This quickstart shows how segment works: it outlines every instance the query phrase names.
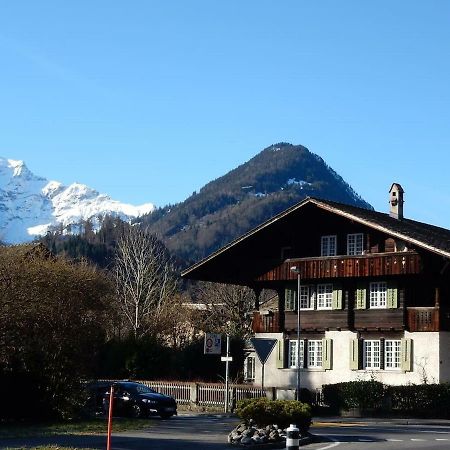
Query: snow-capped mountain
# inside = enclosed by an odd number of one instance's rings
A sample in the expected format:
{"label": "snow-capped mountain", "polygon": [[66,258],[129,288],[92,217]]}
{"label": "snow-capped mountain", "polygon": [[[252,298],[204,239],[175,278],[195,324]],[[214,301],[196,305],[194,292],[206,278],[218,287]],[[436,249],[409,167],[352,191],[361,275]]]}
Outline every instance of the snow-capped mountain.
{"label": "snow-capped mountain", "polygon": [[22,161],[0,158],[0,241],[12,244],[27,242],[45,233],[52,228],[61,226],[75,233],[79,228],[79,224],[87,219],[91,219],[95,225],[99,218],[109,215],[118,216],[125,220],[131,219],[153,211],[155,207],[150,203],[138,206],[121,203],[85,185],[76,183],[66,186],[56,181],[51,181],[33,174]]}

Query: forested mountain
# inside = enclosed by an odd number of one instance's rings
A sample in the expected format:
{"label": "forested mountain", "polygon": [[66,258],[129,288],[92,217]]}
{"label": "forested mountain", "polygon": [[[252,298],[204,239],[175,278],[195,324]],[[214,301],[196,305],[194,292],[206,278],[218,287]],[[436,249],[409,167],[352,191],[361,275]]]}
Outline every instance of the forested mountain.
{"label": "forested mountain", "polygon": [[143,216],[138,220],[143,226],[147,226],[163,240],[169,249],[188,264],[198,260],[285,209],[309,196],[332,200],[371,209],[374,209],[366,202],[332,169],[317,155],[300,145],[280,143],[267,148],[250,160],[223,176],[207,184],[199,191],[181,203],[160,208],[148,215]]}

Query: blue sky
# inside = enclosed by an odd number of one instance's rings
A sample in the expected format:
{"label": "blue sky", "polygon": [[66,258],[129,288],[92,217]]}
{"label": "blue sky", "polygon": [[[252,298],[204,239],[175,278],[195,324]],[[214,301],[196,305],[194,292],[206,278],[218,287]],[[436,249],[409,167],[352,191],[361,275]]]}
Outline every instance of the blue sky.
{"label": "blue sky", "polygon": [[24,160],[34,173],[66,183],[82,182],[121,201],[138,204],[150,201],[160,206],[181,201],[205,184],[251,158],[266,146],[282,141],[301,144],[318,154],[378,210],[387,211],[387,191],[394,180],[405,187],[405,216],[450,228],[450,2],[446,0],[314,1],[232,0],[86,1],[71,2],[31,0],[2,3],[0,17],[0,156]]}

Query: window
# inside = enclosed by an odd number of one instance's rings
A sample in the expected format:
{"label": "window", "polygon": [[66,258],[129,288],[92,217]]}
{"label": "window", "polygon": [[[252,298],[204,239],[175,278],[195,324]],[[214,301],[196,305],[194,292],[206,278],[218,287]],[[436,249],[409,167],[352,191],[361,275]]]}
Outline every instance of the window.
{"label": "window", "polygon": [[380,369],[380,364],[381,346],[380,340],[364,340],[364,369]]}
{"label": "window", "polygon": [[401,359],[401,340],[385,340],[385,369],[400,369]]}
{"label": "window", "polygon": [[318,285],[317,286],[317,309],[332,309],[333,289],[333,285],[331,284],[320,284]]}
{"label": "window", "polygon": [[244,379],[247,381],[254,381],[255,379],[255,356],[251,355],[250,355],[246,357],[244,364]]}
{"label": "window", "polygon": [[[297,340],[290,340],[289,343],[289,356],[288,367],[291,368],[297,368],[297,355],[298,357],[297,348]],[[300,339],[300,363],[299,367],[304,367],[304,341]]]}
{"label": "window", "polygon": [[370,308],[387,308],[387,282],[371,282],[370,285]]}
{"label": "window", "polygon": [[312,286],[302,285],[301,284],[300,291],[300,309],[312,309],[314,308],[313,299],[313,290]]}
{"label": "window", "polygon": [[321,256],[335,256],[336,254],[336,235],[329,235],[327,236],[322,236],[321,239]]}
{"label": "window", "polygon": [[322,368],[322,340],[308,340],[308,368]]}
{"label": "window", "polygon": [[350,255],[362,255],[363,251],[363,233],[358,233],[354,234],[348,234],[347,237],[347,254]]}

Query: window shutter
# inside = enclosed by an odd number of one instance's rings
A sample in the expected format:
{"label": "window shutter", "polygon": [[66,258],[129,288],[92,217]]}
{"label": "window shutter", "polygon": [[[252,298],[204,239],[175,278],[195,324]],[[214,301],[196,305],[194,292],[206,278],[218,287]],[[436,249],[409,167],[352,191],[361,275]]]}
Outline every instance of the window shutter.
{"label": "window shutter", "polygon": [[350,344],[350,369],[353,370],[357,370],[361,368],[360,361],[361,361],[362,351],[360,342],[362,342],[358,339],[351,339]]}
{"label": "window shutter", "polygon": [[307,368],[308,366],[308,341],[309,340],[305,339],[301,342],[303,342],[303,363],[301,367],[303,368]]}
{"label": "window shutter", "polygon": [[325,339],[322,339],[322,366],[324,370],[331,370],[332,368],[332,339],[327,338],[323,338]]}
{"label": "window shutter", "polygon": [[385,338],[381,338],[380,341],[380,370],[384,370],[385,368]]}
{"label": "window shutter", "polygon": [[282,369],[281,368],[286,368],[286,363],[287,361],[285,355],[286,357],[285,346],[286,348],[286,343],[284,339],[280,339],[277,341],[276,354],[276,368]]}
{"label": "window shutter", "polygon": [[389,308],[394,309],[398,307],[398,289],[396,283],[392,282],[391,281],[388,285],[387,294],[387,308]]}
{"label": "window shutter", "polygon": [[286,288],[285,291],[285,310],[288,311],[292,311],[296,310],[296,299],[297,295],[296,294],[296,290],[288,288]]}
{"label": "window shutter", "polygon": [[337,310],[338,310],[342,309],[343,305],[342,298],[342,287],[339,285],[335,285],[337,286],[333,286],[333,294],[332,309]]}
{"label": "window shutter", "polygon": [[355,309],[366,309],[366,287],[363,285],[358,285],[356,292],[356,296]]}
{"label": "window shutter", "polygon": [[402,339],[401,340],[401,370],[408,371],[412,371],[412,340],[410,339],[404,338]]}

